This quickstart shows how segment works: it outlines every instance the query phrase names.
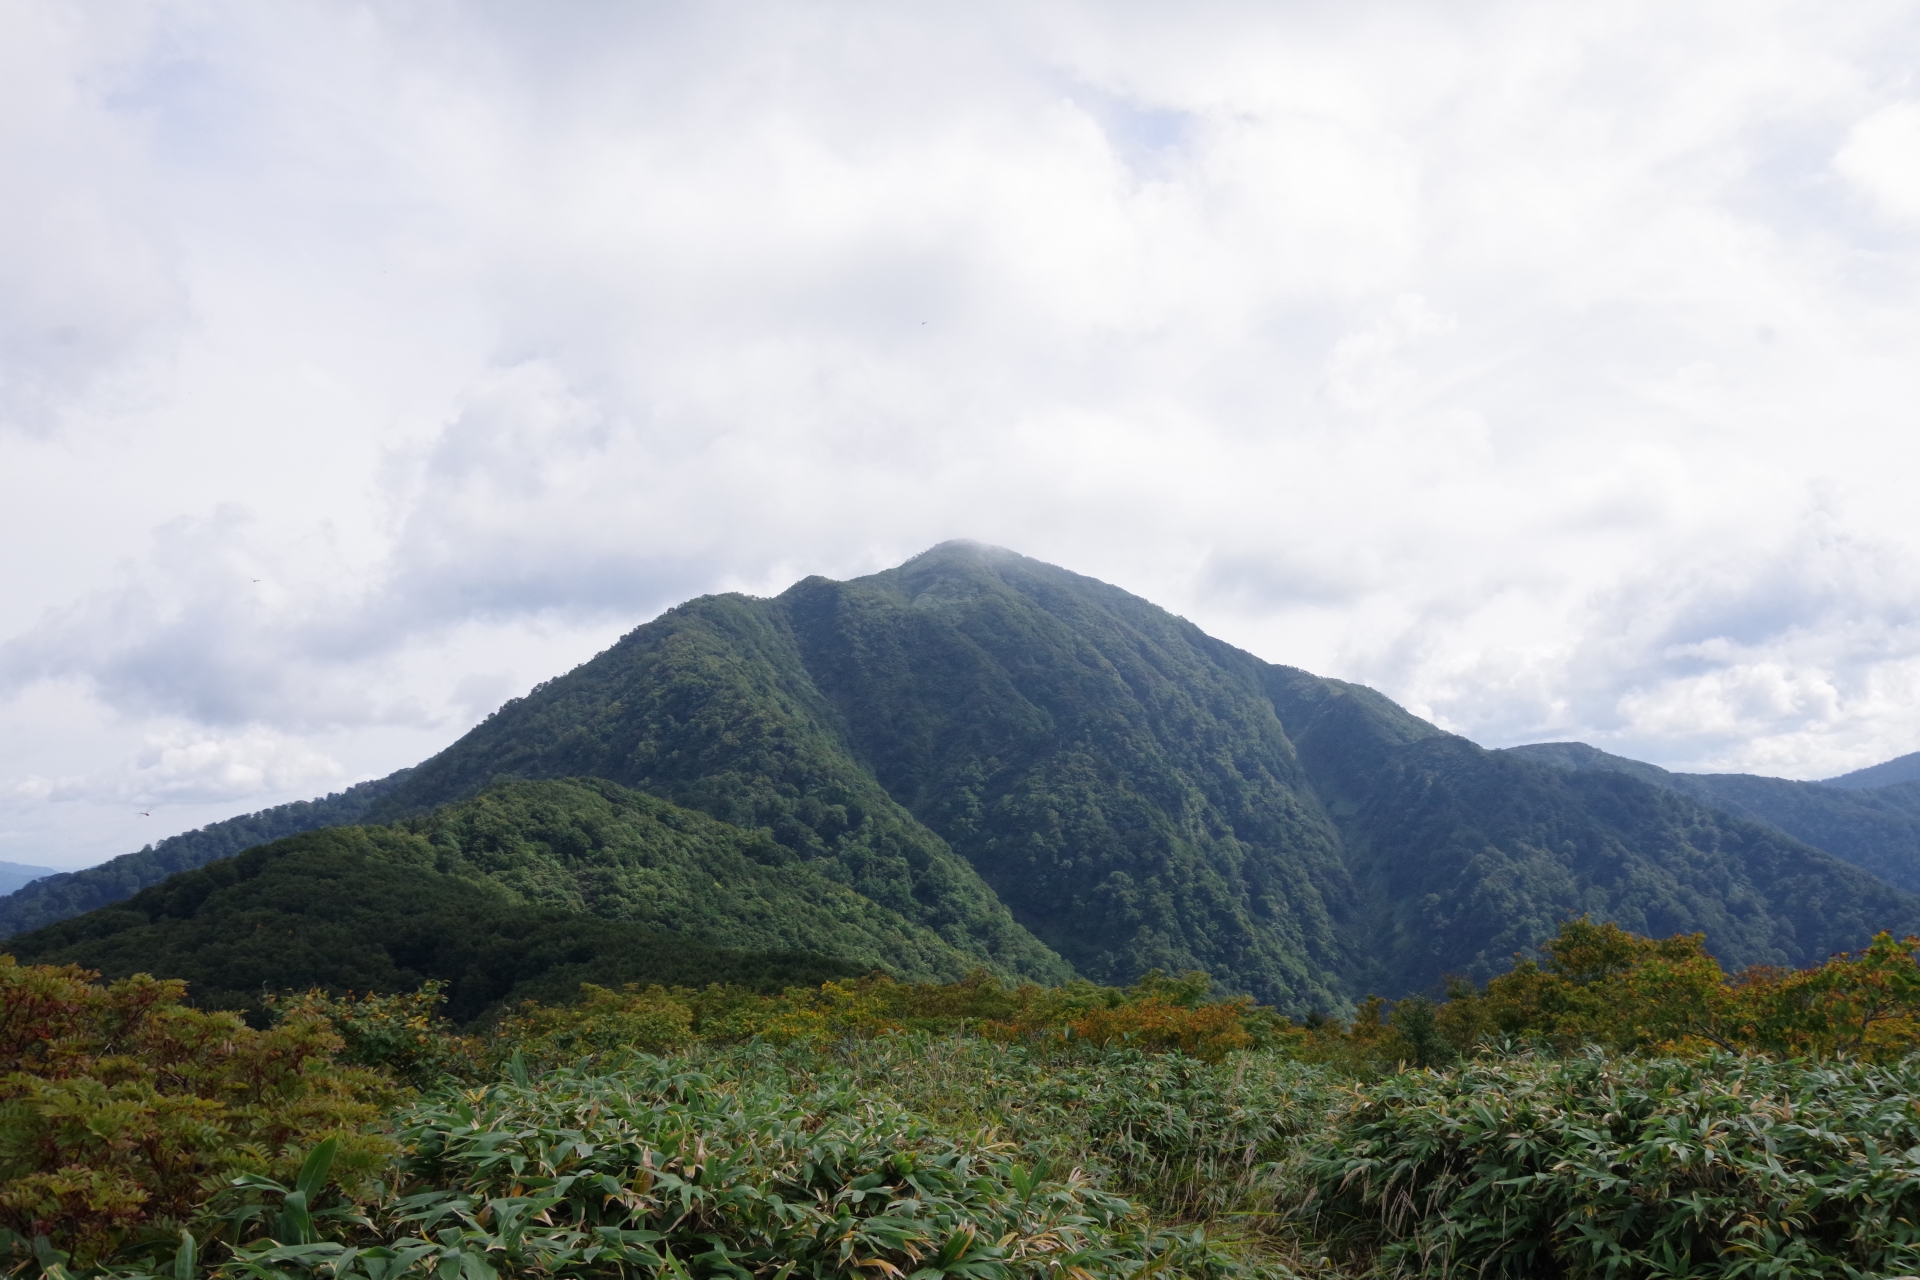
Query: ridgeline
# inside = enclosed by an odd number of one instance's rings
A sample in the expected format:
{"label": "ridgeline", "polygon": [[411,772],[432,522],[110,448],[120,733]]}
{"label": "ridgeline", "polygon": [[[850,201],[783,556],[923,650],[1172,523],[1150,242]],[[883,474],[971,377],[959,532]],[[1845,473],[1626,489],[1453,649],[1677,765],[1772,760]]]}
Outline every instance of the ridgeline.
{"label": "ridgeline", "polygon": [[[1218,986],[1293,1011],[1342,1009],[1363,993],[1432,990],[1447,973],[1486,978],[1581,913],[1644,933],[1702,932],[1722,964],[1811,965],[1885,930],[1920,933],[1920,821],[1881,791],[1756,792],[1556,747],[1492,752],[1422,721],[1372,690],[1262,661],[1117,588],[992,547],[950,542],[886,572],[844,583],[811,577],[772,599],[708,596],[667,611],[578,668],[509,703],[436,757],[355,793],[351,815],[274,810],[249,820],[271,837],[286,823],[363,824],[361,855],[497,895],[498,910],[570,912],[706,947],[812,956],[909,977],[950,978],[976,966],[1010,979],[1129,983],[1148,970],[1206,970]],[[118,972],[143,952],[184,957],[190,930],[230,927],[166,907],[149,890],[131,902],[14,941],[42,956],[74,958]],[[0,898],[0,928],[42,927],[188,867],[161,863],[158,850]],[[173,849],[231,855],[198,834]],[[301,835],[264,849],[314,849]],[[393,973],[427,971],[392,956]]]}

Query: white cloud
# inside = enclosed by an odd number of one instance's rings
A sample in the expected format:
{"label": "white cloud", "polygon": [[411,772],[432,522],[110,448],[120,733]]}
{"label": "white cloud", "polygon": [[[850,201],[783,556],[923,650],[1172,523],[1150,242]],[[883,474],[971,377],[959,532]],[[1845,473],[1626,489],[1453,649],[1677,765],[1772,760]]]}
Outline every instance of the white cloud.
{"label": "white cloud", "polygon": [[88,780],[83,776],[48,778],[32,775],[13,783],[10,789],[14,795],[33,801],[74,798],[86,794]]}
{"label": "white cloud", "polygon": [[1349,413],[1364,414],[1385,408],[1413,377],[1412,370],[1399,360],[1401,350],[1421,337],[1445,332],[1454,327],[1453,320],[1436,312],[1421,295],[1409,294],[1396,299],[1390,308],[1365,326],[1338,339],[1327,361],[1327,388],[1329,397],[1337,407]]}
{"label": "white cloud", "polygon": [[255,730],[225,737],[179,731],[148,736],[129,771],[128,799],[145,802],[161,801],[242,800],[257,795],[296,789],[326,791],[346,775],[339,762],[299,741],[265,731]]}
{"label": "white cloud", "polygon": [[[71,7],[11,3],[0,14],[7,36],[0,40],[0,172],[6,175],[7,196],[0,203],[0,427],[43,433],[87,411],[123,407],[130,385],[113,383],[133,365],[164,355],[170,336],[185,319],[183,285],[174,263],[143,150],[140,126],[101,101],[127,58],[139,56],[148,33],[138,15],[118,24],[95,24]],[[75,83],[77,68],[86,67],[93,83]]]}
{"label": "white cloud", "polygon": [[[194,1],[127,12],[77,3],[0,7],[0,410],[19,429],[0,436],[0,778],[89,780],[103,806],[141,786],[143,740],[257,744],[179,775],[206,806],[291,798],[324,758],[350,780],[411,762],[485,710],[684,596],[878,569],[951,535],[989,539],[1120,582],[1271,658],[1372,682],[1487,742],[1578,735],[1665,761],[1820,774],[1917,747],[1910,601],[1920,303],[1908,204],[1915,15],[1902,4],[1181,6],[583,8],[560,13],[428,4],[367,10]],[[33,862],[131,837],[119,810],[55,828],[55,782],[1,801],[0,855]]]}
{"label": "white cloud", "polygon": [[1883,106],[1854,125],[1834,160],[1834,167],[1882,212],[1897,219],[1920,220],[1920,102],[1900,101]]}

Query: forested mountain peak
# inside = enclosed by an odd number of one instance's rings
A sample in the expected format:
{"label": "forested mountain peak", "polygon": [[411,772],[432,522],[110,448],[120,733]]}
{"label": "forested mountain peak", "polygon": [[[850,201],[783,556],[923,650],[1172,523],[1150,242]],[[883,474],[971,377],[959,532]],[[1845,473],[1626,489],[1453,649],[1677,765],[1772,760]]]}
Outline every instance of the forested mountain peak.
{"label": "forested mountain peak", "polygon": [[[1838,859],[1721,786],[1565,743],[1494,753],[1423,721],[1373,689],[1266,662],[1113,585],[989,545],[955,540],[882,572],[843,582],[810,576],[773,598],[709,595],[670,609],[576,669],[509,703],[435,757],[362,793],[351,821],[397,823],[471,800],[504,779],[601,779],[718,823],[750,847],[808,869],[809,883],[841,885],[911,935],[1010,977],[1128,982],[1149,968],[1208,970],[1219,984],[1293,1009],[1338,1008],[1370,989],[1392,994],[1434,986],[1446,972],[1488,975],[1582,912],[1644,932],[1703,931],[1724,963],[1814,963],[1883,929],[1920,930],[1920,901],[1884,882],[1908,884],[1898,848]],[[646,922],[724,945],[713,919],[690,906]],[[1897,805],[1875,791],[1884,837],[1897,845]],[[1853,792],[1785,783],[1844,800]]]}

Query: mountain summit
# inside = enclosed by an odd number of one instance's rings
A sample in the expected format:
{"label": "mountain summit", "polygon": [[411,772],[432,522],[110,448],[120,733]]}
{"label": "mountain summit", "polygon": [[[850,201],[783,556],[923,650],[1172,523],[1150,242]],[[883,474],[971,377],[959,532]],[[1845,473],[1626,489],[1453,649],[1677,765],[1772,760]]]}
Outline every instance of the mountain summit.
{"label": "mountain summit", "polygon": [[[809,577],[773,599],[717,594],[670,609],[579,668],[507,704],[445,751],[360,795],[351,822],[401,823],[483,794],[500,779],[601,779],[714,819],[821,881],[843,886],[960,957],[1009,975],[1127,982],[1149,968],[1208,970],[1221,985],[1296,1010],[1339,1007],[1368,989],[1394,994],[1431,987],[1449,973],[1485,976],[1583,911],[1649,934],[1702,930],[1724,963],[1809,964],[1885,929],[1920,930],[1920,900],[1812,846],[1651,780],[1482,748],[1417,718],[1373,690],[1263,661],[1116,587],[997,548],[951,541],[888,571],[845,582]],[[0,900],[0,922],[30,927],[32,901]],[[26,894],[86,896],[61,877]]]}

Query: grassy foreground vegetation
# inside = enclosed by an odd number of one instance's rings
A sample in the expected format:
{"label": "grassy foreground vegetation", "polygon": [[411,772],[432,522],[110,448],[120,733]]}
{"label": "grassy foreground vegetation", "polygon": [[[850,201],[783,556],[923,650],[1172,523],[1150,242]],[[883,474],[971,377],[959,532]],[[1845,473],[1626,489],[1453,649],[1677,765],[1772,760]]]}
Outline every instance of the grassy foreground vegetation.
{"label": "grassy foreground vegetation", "polygon": [[0,1256],[12,1275],[489,1280],[500,1275],[851,1278],[1417,1276],[1893,1276],[1920,1272],[1920,975],[1910,941],[1888,939],[1812,970],[1723,973],[1691,935],[1659,941],[1573,920],[1535,961],[1444,1001],[1368,1002],[1352,1020],[1294,1022],[1244,1001],[1208,1002],[1205,978],[1152,975],[1130,988],[1007,986],[983,973],[946,985],[898,983],[877,975],[766,994],[739,987],[586,987],[570,1005],[521,1004],[472,1035],[439,1018],[442,989],[348,998],[313,992],[271,1000],[266,1029],[186,1005],[181,984],[137,977],[101,985],[77,967],[0,965]]}

